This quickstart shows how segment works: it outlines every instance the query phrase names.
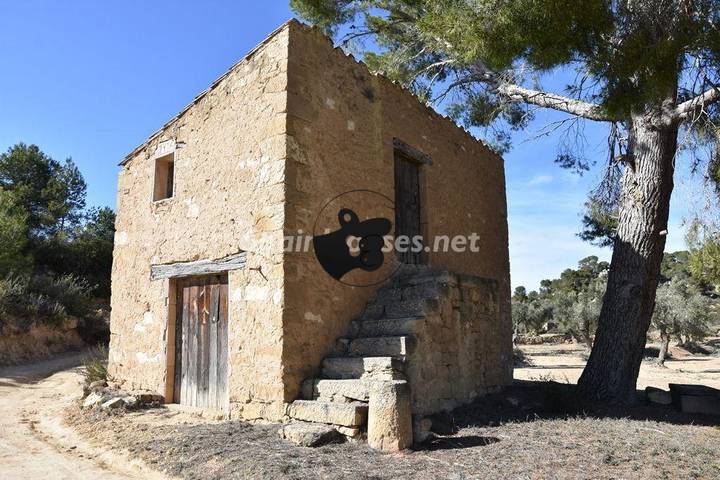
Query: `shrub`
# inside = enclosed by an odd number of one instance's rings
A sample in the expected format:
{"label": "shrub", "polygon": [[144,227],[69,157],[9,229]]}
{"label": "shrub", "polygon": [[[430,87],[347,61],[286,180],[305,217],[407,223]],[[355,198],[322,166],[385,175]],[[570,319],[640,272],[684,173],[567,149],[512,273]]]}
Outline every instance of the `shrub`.
{"label": "shrub", "polygon": [[10,316],[27,321],[23,322],[29,326],[35,319],[51,325],[57,325],[71,315],[82,317],[89,313],[91,305],[91,288],[87,282],[70,275],[58,277],[52,277],[47,275],[31,276],[15,276],[11,275],[0,281],[0,319]]}
{"label": "shrub", "polygon": [[90,349],[82,358],[82,361],[84,368],[83,374],[85,379],[85,383],[88,385],[96,381],[102,380],[107,381],[108,379],[107,365],[108,357],[108,349],[104,346],[101,345]]}
{"label": "shrub", "polygon": [[42,295],[47,296],[50,300],[63,306],[69,314],[77,316],[85,316],[89,312],[91,305],[91,296],[92,288],[86,280],[70,275],[64,275],[56,277],[45,275],[34,276],[30,279],[28,289],[32,292]]}

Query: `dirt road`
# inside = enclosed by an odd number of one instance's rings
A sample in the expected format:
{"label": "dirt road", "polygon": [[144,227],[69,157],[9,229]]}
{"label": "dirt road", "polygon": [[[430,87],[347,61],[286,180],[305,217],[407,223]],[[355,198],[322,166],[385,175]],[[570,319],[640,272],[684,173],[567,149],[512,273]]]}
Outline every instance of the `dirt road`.
{"label": "dirt road", "polygon": [[81,363],[79,353],[58,356],[50,360],[21,366],[0,368],[0,477],[10,480],[21,479],[97,479],[101,480],[112,479],[145,478],[156,475],[151,472],[143,472],[143,468],[113,457],[110,452],[102,452],[87,445],[71,430],[61,423],[62,410],[80,395],[79,383],[81,379],[77,366]]}

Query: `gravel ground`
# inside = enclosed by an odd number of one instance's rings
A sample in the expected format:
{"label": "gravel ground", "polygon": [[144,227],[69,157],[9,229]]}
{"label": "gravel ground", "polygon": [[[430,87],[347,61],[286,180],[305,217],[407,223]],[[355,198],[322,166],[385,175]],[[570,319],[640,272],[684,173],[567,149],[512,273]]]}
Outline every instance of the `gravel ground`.
{"label": "gravel ground", "polygon": [[166,473],[186,479],[231,478],[298,479],[359,479],[574,478],[608,479],[621,478],[720,479],[720,431],[717,419],[685,416],[668,409],[641,407],[620,411],[580,410],[573,398],[573,386],[532,381],[511,389],[502,395],[489,396],[442,419],[448,429],[454,426],[455,433],[399,454],[386,454],[369,449],[364,444],[348,443],[312,448],[299,447],[278,438],[278,425],[261,425],[238,421],[220,422],[201,419],[186,413],[164,408],[139,412],[109,415],[98,412],[81,412],[77,407],[68,411],[68,422],[92,441],[112,445],[142,459]]}

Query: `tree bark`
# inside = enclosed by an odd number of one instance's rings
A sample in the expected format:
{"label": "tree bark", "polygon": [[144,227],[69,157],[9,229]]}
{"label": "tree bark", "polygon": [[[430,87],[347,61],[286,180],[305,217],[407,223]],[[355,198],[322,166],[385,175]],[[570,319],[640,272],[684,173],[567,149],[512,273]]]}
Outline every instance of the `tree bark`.
{"label": "tree bark", "polygon": [[670,198],[673,186],[674,159],[677,148],[678,122],[668,113],[668,105],[672,108],[673,100],[668,100],[661,106],[650,108],[641,114],[633,115],[629,122],[630,157],[622,178],[618,225],[606,290],[591,355],[579,381],[580,392],[588,399],[618,404],[634,403],[636,382],[645,347],[646,337],[655,303],[655,296],[666,237]]}
{"label": "tree bark", "polygon": [[670,335],[664,332],[661,332],[661,346],[659,351],[658,360],[658,366],[664,366],[668,350],[669,350]]}

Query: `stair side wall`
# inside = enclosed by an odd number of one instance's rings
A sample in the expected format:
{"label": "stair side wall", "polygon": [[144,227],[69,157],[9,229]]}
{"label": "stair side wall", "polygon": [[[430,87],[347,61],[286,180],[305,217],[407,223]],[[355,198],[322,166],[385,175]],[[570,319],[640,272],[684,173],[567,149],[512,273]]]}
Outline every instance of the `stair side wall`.
{"label": "stair side wall", "polygon": [[[370,189],[394,200],[394,173],[393,140],[397,138],[432,157],[432,165],[422,165],[421,184],[423,227],[431,237],[479,234],[480,251],[459,253],[448,251],[429,252],[428,261],[433,268],[489,278],[497,280],[497,315],[487,322],[494,348],[500,352],[487,377],[500,385],[510,383],[511,347],[510,289],[504,168],[503,160],[480,142],[388,79],[371,74],[365,66],[346,55],[318,30],[291,22],[288,94],[288,142],[286,233],[311,232],[322,207],[335,196],[353,189]],[[287,402],[298,397],[303,380],[317,375],[322,359],[331,352],[337,338],[347,334],[352,320],[360,315],[378,287],[349,287],[333,279],[319,266],[312,249],[306,252],[285,252],[285,305],[283,321],[284,348],[283,352],[284,378]],[[360,213],[365,218],[372,216],[372,205],[367,205],[368,211]]]}
{"label": "stair side wall", "polygon": [[461,276],[439,286],[439,308],[434,312],[428,314],[416,333],[415,347],[407,362],[407,374],[411,389],[413,414],[430,414],[451,409],[470,402],[479,396],[493,391],[505,384],[512,375],[512,366],[507,363],[502,347],[502,332],[497,328],[500,312],[497,281]]}

